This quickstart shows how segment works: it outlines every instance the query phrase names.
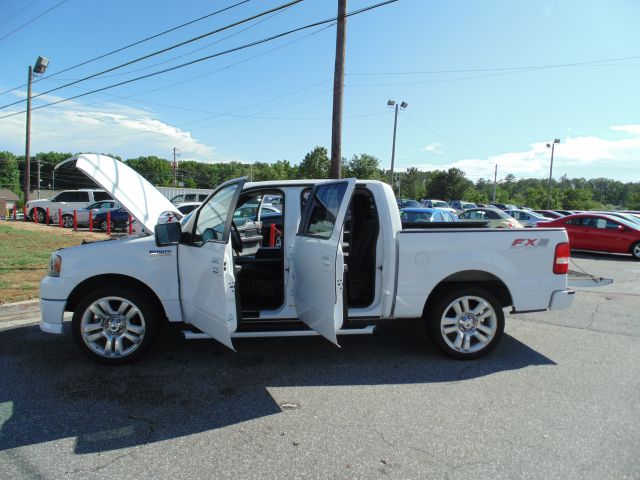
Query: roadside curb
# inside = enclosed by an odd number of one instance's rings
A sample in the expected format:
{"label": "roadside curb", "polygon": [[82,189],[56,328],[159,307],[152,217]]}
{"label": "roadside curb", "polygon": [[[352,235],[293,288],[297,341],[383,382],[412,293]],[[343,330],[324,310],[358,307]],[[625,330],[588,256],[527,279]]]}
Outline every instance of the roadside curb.
{"label": "roadside curb", "polygon": [[0,316],[9,314],[20,313],[35,312],[39,310],[39,300],[35,299],[36,300],[30,300],[12,303],[0,304]]}

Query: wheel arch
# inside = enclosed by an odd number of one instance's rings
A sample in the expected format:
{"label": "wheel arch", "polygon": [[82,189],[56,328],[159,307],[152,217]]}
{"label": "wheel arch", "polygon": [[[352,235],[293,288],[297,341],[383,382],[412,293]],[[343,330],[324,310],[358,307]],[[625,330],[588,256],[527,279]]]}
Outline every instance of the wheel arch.
{"label": "wheel arch", "polygon": [[78,304],[87,293],[97,288],[107,286],[115,286],[138,290],[144,293],[146,297],[153,301],[154,306],[164,319],[167,319],[167,314],[161,301],[156,292],[143,282],[135,278],[126,275],[118,274],[104,274],[91,277],[78,284],[69,295],[65,309],[67,311],[74,311]]}
{"label": "wheel arch", "polygon": [[482,270],[467,270],[454,273],[450,275],[437,284],[428,296],[423,309],[423,318],[431,305],[446,292],[451,291],[452,288],[458,289],[467,288],[483,288],[490,292],[500,303],[503,308],[513,305],[513,300],[510,292],[506,285],[500,278],[493,274]]}

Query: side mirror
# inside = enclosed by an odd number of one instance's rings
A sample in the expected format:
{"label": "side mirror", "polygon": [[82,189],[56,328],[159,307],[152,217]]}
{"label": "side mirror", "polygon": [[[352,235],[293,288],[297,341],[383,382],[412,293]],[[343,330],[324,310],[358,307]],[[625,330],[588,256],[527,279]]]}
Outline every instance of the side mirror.
{"label": "side mirror", "polygon": [[160,247],[175,245],[179,244],[180,242],[182,232],[180,223],[176,222],[172,222],[168,223],[158,224],[155,227],[155,241],[157,246]]}
{"label": "side mirror", "polygon": [[618,225],[618,230],[620,231],[624,231],[627,229],[622,225]]}

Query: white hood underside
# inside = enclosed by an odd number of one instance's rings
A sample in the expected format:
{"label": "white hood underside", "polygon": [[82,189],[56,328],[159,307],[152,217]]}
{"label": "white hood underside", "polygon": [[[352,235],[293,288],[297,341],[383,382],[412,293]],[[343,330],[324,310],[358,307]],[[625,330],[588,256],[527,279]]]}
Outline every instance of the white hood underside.
{"label": "white hood underside", "polygon": [[56,169],[64,164],[75,162],[75,166],[88,176],[106,191],[128,211],[141,224],[152,233],[161,214],[165,212],[176,212],[180,216],[176,207],[149,182],[134,170],[125,164],[113,158],[104,155],[94,154],[81,154],[64,161],[57,165]]}

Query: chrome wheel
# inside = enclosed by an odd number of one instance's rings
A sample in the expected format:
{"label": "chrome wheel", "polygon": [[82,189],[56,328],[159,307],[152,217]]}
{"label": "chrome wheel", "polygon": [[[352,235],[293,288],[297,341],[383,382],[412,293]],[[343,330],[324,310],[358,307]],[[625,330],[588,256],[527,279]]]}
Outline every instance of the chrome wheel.
{"label": "chrome wheel", "polygon": [[37,222],[42,224],[45,220],[45,213],[42,209],[38,208],[35,208],[31,211],[30,216],[32,221],[35,221],[34,217],[37,217]]}
{"label": "chrome wheel", "polygon": [[440,319],[440,332],[445,343],[453,350],[464,353],[474,353],[482,350],[489,345],[495,336],[498,328],[498,318],[495,308],[486,300],[477,296],[463,296],[451,302],[444,310]]}
{"label": "chrome wheel", "polygon": [[63,215],[62,218],[62,224],[64,228],[72,228],[73,226],[73,217],[69,215]]}
{"label": "chrome wheel", "polygon": [[146,324],[144,316],[140,308],[131,301],[125,298],[114,296],[95,299],[85,310],[80,321],[80,331],[82,339],[89,349],[99,356],[107,358],[123,358],[129,356],[139,348],[145,336],[146,330]]}
{"label": "chrome wheel", "polygon": [[637,242],[632,246],[631,251],[632,255],[637,259],[640,260],[640,242]]}

